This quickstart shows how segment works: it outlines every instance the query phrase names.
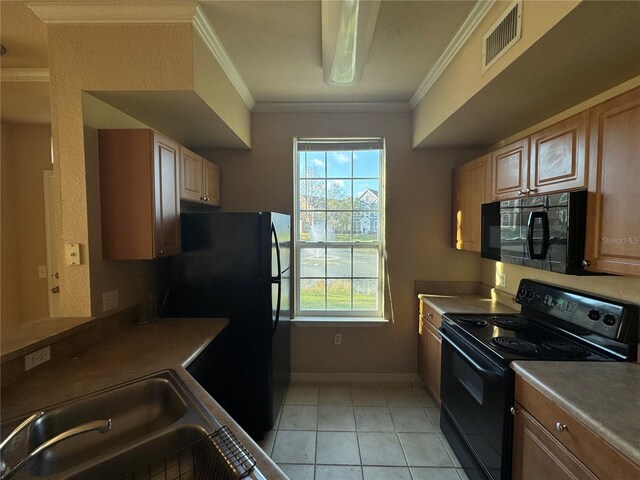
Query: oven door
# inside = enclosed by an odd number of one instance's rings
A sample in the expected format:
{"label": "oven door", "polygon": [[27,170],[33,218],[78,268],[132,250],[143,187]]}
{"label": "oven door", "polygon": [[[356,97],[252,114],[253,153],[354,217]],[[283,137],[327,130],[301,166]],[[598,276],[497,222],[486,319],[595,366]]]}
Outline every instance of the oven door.
{"label": "oven door", "polygon": [[[502,368],[490,361],[454,333],[450,332],[444,325],[441,330],[442,346],[441,398],[444,412],[443,417],[447,414],[458,437],[449,443],[465,449],[457,456],[474,460],[463,466],[470,478],[480,478],[485,477],[499,480],[510,478],[510,465],[512,433],[512,420],[508,410],[513,402],[513,376],[508,369]],[[478,474],[478,466],[485,475]]]}

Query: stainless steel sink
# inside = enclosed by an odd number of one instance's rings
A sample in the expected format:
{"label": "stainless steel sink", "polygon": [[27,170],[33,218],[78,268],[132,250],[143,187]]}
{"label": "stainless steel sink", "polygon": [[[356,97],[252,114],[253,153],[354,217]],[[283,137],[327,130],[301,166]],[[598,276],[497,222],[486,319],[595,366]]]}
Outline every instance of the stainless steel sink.
{"label": "stainless steel sink", "polygon": [[[111,430],[104,433],[93,431],[81,434],[58,443],[35,456],[15,475],[14,479],[29,478],[51,479],[66,478],[83,479],[106,478],[119,478],[166,457],[177,451],[196,443],[204,445],[208,434],[220,428],[219,424],[173,371],[164,371],[137,380],[44,409],[44,415],[15,437],[11,445],[3,455],[3,459],[9,466],[13,466],[42,443],[81,424],[99,419],[111,418]],[[3,423],[2,432],[4,436],[23,419],[14,419]]]}
{"label": "stainless steel sink", "polygon": [[30,467],[32,475],[45,476],[57,473],[102,454],[115,447],[129,443],[173,424],[185,415],[187,408],[186,400],[180,395],[171,379],[166,375],[148,378],[113,389],[72,401],[46,410],[44,415],[34,423],[29,432],[28,443],[30,451],[47,440],[80,424],[98,419],[112,419],[112,429],[104,434],[94,431],[68,439],[53,446],[40,455],[40,461],[33,461]]}

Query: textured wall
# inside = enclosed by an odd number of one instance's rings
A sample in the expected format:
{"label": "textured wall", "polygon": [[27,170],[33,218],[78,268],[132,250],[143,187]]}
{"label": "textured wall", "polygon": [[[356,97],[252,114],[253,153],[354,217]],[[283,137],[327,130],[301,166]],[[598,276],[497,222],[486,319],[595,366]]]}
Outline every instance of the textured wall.
{"label": "textured wall", "polygon": [[[100,222],[99,216],[91,215],[96,209],[87,202],[97,200],[87,192],[88,183],[95,184],[95,177],[88,174],[85,158],[85,146],[82,103],[82,90],[186,90],[193,87],[192,40],[192,27],[188,25],[50,25],[49,37],[53,139],[60,185],[60,204],[58,219],[61,238],[59,254],[64,243],[75,242],[82,244],[83,266],[61,266],[61,316],[88,316],[102,313],[95,301],[92,310],[90,260],[93,256],[89,235],[93,222]],[[136,272],[126,263],[118,267],[126,278],[135,278]],[[135,281],[129,281],[121,288],[128,288]]]}
{"label": "textured wall", "polygon": [[[452,167],[473,156],[473,152],[420,151],[411,149],[411,113],[346,113],[342,114],[314,113],[305,114],[259,113],[252,115],[252,151],[203,151],[204,156],[220,165],[222,174],[222,206],[224,211],[245,211],[270,210],[291,213],[293,208],[293,137],[300,136],[336,137],[361,136],[384,136],[387,143],[386,189],[387,199],[387,249],[395,317],[395,323],[382,327],[336,328],[294,327],[292,335],[292,370],[299,373],[414,373],[416,369],[417,321],[417,300],[414,293],[414,282],[418,279],[449,280],[480,280],[480,258],[476,255],[450,249],[450,188]],[[339,348],[333,345],[333,333],[343,333],[343,344]]]}
{"label": "textured wall", "polygon": [[51,132],[50,127],[35,125],[14,125],[2,124],[2,289],[2,326],[6,328],[12,325],[42,318],[48,317],[48,295],[47,278],[41,279],[38,275],[38,265],[47,265],[44,202],[43,170],[52,170],[50,155],[50,144]]}

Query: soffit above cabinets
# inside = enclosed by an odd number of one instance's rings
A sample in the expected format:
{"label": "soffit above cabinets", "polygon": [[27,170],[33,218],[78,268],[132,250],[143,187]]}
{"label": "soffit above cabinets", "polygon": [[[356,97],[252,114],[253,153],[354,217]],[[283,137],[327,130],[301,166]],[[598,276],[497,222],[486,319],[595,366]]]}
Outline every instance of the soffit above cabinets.
{"label": "soffit above cabinets", "polygon": [[622,83],[640,75],[640,4],[634,1],[628,2],[622,1],[612,7],[610,2],[582,2],[487,85],[414,146],[420,148],[486,148]]}
{"label": "soffit above cabinets", "polygon": [[[202,148],[230,148],[247,149],[248,147],[195,91],[174,92],[140,91],[94,91],[89,94],[148,126],[170,137],[179,143],[193,149]],[[99,122],[91,126],[95,128],[122,128],[119,123],[103,123]]]}

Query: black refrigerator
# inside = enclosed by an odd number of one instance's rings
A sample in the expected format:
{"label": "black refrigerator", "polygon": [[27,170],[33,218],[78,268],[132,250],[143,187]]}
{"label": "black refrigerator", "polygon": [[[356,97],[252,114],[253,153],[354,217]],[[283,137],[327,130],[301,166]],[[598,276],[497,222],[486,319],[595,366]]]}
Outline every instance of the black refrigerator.
{"label": "black refrigerator", "polygon": [[170,288],[163,315],[191,317],[227,317],[230,322],[224,333],[224,357],[212,365],[217,381],[226,383],[225,393],[217,399],[228,412],[253,438],[259,439],[272,428],[288,388],[290,373],[291,227],[289,215],[270,212],[207,213],[181,213],[182,253],[173,258]]}

